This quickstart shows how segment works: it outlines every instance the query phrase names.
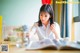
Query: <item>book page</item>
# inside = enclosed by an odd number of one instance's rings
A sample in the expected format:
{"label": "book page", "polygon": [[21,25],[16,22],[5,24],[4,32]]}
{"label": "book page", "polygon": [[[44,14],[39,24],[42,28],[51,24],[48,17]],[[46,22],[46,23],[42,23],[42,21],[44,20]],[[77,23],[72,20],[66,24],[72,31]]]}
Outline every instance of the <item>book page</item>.
{"label": "book page", "polygon": [[67,46],[75,49],[79,49],[80,51],[80,44],[73,42],[69,42],[67,45]]}
{"label": "book page", "polygon": [[75,49],[73,50],[79,49],[80,51],[80,44],[74,42],[68,41],[69,42],[65,41],[62,41],[62,44],[60,48],[61,49],[66,50],[64,49],[68,50],[72,50]]}
{"label": "book page", "polygon": [[31,42],[26,49],[39,49],[47,47],[54,45],[55,46],[55,44],[53,44],[53,42],[49,39],[45,39],[40,41],[35,42]]}

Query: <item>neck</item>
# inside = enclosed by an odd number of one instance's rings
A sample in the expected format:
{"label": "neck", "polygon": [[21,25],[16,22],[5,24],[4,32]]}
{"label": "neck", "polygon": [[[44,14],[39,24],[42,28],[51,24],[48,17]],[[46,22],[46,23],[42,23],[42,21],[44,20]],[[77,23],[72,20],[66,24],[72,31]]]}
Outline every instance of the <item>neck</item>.
{"label": "neck", "polygon": [[45,24],[44,22],[45,27],[47,27],[48,23],[47,21]]}

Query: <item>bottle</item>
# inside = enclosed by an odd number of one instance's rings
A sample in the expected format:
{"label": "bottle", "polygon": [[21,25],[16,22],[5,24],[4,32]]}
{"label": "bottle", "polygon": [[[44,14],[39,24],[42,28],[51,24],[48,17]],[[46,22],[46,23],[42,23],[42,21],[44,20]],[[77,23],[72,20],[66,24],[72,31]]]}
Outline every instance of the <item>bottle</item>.
{"label": "bottle", "polygon": [[29,27],[27,25],[23,25],[25,26],[22,26],[24,34],[24,39],[23,37],[24,40],[24,44],[23,42],[24,47],[27,47],[30,41],[29,38]]}

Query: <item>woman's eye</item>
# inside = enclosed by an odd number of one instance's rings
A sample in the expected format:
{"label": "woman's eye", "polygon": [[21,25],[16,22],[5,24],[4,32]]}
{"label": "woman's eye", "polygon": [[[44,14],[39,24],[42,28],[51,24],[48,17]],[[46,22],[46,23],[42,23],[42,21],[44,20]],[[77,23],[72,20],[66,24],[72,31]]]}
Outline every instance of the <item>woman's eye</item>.
{"label": "woman's eye", "polygon": [[44,16],[47,17],[47,15]]}
{"label": "woman's eye", "polygon": [[39,15],[42,16],[42,15],[43,14]]}

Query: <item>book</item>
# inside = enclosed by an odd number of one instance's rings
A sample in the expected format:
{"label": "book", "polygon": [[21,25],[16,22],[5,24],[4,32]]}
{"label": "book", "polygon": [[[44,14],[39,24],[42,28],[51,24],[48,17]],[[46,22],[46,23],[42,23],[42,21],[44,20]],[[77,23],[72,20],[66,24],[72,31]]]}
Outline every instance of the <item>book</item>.
{"label": "book", "polygon": [[60,41],[48,39],[45,39],[40,41],[34,42],[30,42],[28,46],[27,45],[26,50],[38,50],[47,49],[60,50],[80,50],[80,44],[73,42],[71,42],[63,40],[58,40]]}

